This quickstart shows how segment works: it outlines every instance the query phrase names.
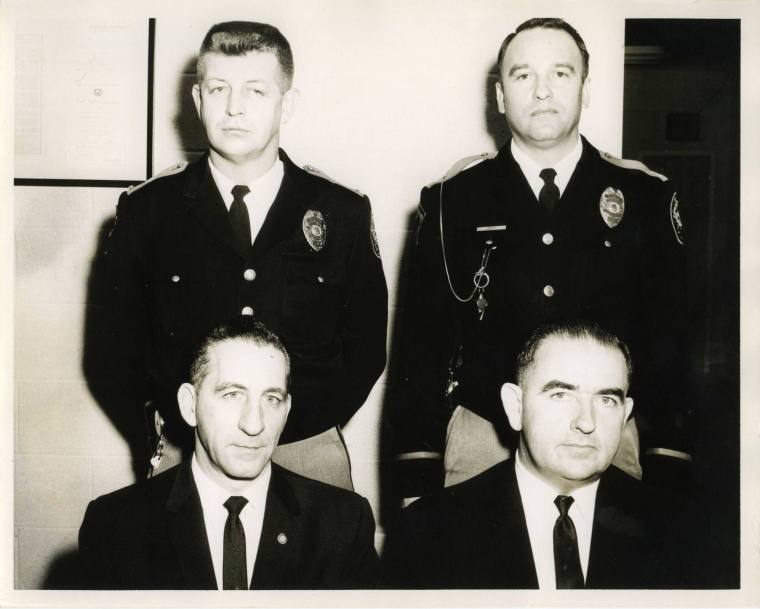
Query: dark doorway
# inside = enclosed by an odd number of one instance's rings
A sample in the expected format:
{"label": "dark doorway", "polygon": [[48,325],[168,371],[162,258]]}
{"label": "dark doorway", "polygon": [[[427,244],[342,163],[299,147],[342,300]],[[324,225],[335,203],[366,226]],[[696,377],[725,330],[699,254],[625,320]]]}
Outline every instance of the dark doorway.
{"label": "dark doorway", "polygon": [[641,160],[652,169],[671,178],[678,192],[687,228],[688,268],[683,269],[689,280],[689,316],[693,330],[693,348],[689,355],[696,384],[694,411],[695,452],[690,479],[690,497],[707,516],[709,530],[694,533],[704,537],[706,555],[711,559],[707,588],[737,588],[739,584],[739,280],[740,20],[648,19],[628,19],[626,25],[623,156]]}

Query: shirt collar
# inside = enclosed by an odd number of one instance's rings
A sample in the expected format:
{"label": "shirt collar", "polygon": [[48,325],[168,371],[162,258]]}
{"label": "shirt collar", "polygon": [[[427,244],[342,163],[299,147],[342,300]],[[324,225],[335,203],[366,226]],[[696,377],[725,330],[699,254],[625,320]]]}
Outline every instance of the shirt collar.
{"label": "shirt collar", "polygon": [[[256,179],[246,184],[251,191],[245,198],[252,197],[254,200],[271,202],[273,201],[281,185],[284,174],[284,166],[282,160],[278,157],[273,166],[265,173]],[[231,180],[216,167],[209,156],[208,161],[209,166],[212,176],[223,199],[228,210],[233,200],[232,189],[237,184]]]}
{"label": "shirt collar", "polygon": [[570,493],[561,492],[527,468],[523,461],[519,448],[516,453],[515,466],[515,471],[521,495],[537,499],[545,505],[552,505],[557,495],[566,494],[573,497],[574,503],[581,514],[587,519],[593,515],[597,490],[599,483],[599,478],[591,483],[577,489]]}
{"label": "shirt collar", "polygon": [[[537,198],[540,191],[544,184],[539,174],[547,166],[541,166],[516,145],[514,138],[510,142],[510,150],[513,157],[518,164]],[[561,195],[562,195],[573,173],[576,166],[582,155],[583,147],[581,138],[579,134],[575,147],[564,158],[551,166],[557,173],[555,179],[555,183],[558,187]]]}
{"label": "shirt collar", "polygon": [[223,506],[227,499],[233,495],[245,497],[251,505],[265,505],[267,493],[271,476],[271,462],[269,462],[258,476],[249,482],[245,489],[233,493],[221,486],[213,480],[203,471],[198,462],[194,453],[191,462],[191,468],[193,476],[201,501],[204,510]]}

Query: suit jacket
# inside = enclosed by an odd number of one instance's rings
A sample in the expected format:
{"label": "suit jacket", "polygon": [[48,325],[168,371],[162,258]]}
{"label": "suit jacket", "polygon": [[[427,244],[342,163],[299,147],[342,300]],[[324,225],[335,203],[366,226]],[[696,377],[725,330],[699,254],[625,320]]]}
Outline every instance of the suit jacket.
{"label": "suit jacket", "polygon": [[[112,362],[110,373],[137,406],[149,399],[157,401],[166,420],[182,429],[176,407],[176,389],[187,377],[188,351],[215,325],[240,314],[246,306],[284,341],[292,362],[290,386],[294,404],[280,442],[298,441],[345,423],[360,408],[384,368],[386,356],[387,291],[368,198],[298,167],[280,151],[285,170],[282,185],[251,248],[237,250],[226,208],[210,172],[206,155],[182,170],[159,177],[120,197],[115,224],[106,247],[108,282],[110,286],[109,319],[112,336],[107,353]],[[321,213],[323,245],[308,235],[307,218],[316,218]]]}
{"label": "suit jacket", "polygon": [[[398,531],[388,540],[383,558],[388,582],[395,588],[500,588],[523,589],[538,588],[538,583],[525,518],[514,469],[514,459],[500,463],[474,478],[417,501],[403,511]],[[656,493],[616,468],[610,467],[602,476],[597,492],[586,586],[593,589],[606,588],[625,589],[694,587],[692,549],[696,540],[688,538],[684,511],[676,501]]]}
{"label": "suit jacket", "polygon": [[[80,555],[82,560],[82,587],[98,589],[217,589],[200,500],[188,461],[162,474],[96,499],[89,504],[79,534]],[[356,494],[299,476],[273,463],[260,543],[251,583],[251,589],[366,588],[376,584],[379,562],[374,547],[374,521],[368,501]]]}
{"label": "suit jacket", "polygon": [[[582,317],[603,324],[628,343],[637,370],[632,388],[643,448],[664,447],[689,452],[692,400],[688,338],[690,333],[685,278],[682,211],[672,185],[633,162],[616,160],[596,149],[584,137],[582,155],[553,213],[542,209],[507,144],[498,154],[422,191],[417,236],[411,260],[400,355],[404,376],[394,427],[397,453],[443,452],[446,428],[452,409],[460,404],[494,423],[500,429],[509,429],[498,395],[503,381],[513,380],[516,354],[538,324]],[[481,320],[473,280],[488,250],[483,296],[487,303]]]}

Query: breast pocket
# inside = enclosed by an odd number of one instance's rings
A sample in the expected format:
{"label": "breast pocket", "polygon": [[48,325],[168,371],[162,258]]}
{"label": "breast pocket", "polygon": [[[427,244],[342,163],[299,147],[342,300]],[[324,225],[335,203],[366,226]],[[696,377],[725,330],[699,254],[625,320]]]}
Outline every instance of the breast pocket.
{"label": "breast pocket", "polygon": [[296,254],[283,254],[283,300],[282,304],[283,326],[282,331],[287,344],[309,344],[330,342],[337,333],[346,301],[345,283],[337,260],[331,256],[319,256]]}

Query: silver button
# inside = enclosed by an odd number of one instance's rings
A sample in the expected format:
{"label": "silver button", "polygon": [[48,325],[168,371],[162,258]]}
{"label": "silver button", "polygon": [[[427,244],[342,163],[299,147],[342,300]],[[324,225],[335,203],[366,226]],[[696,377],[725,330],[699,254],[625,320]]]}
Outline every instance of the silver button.
{"label": "silver button", "polygon": [[604,246],[608,248],[609,248],[613,245],[612,244],[609,240],[605,240],[604,242]]}
{"label": "silver button", "polygon": [[176,275],[174,275],[171,277],[171,281],[174,283],[176,283],[180,281],[180,276]]}
{"label": "silver button", "polygon": [[317,279],[319,283],[324,283],[324,277],[320,276],[318,276]]}
{"label": "silver button", "polygon": [[242,308],[241,314],[247,316],[252,316],[254,312],[253,308],[249,306],[246,306]]}
{"label": "silver button", "polygon": [[545,245],[550,245],[554,242],[554,238],[552,234],[550,233],[546,233],[542,236],[542,240]]}
{"label": "silver button", "polygon": [[283,533],[279,533],[277,537],[277,539],[278,543],[282,545],[286,544],[288,540],[287,536]]}
{"label": "silver button", "polygon": [[244,271],[243,276],[246,281],[253,281],[256,277],[256,273],[254,269],[249,268]]}
{"label": "silver button", "polygon": [[555,292],[554,288],[550,285],[546,285],[543,289],[543,292],[546,297],[551,297],[553,296]]}

